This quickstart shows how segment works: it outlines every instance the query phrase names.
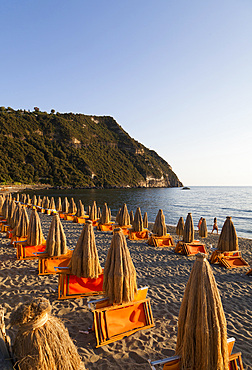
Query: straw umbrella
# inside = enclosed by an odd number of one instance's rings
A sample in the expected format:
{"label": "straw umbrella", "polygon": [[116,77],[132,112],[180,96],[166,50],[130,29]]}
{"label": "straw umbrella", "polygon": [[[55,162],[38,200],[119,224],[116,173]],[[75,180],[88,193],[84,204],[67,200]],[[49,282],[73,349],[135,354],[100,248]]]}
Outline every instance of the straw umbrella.
{"label": "straw umbrella", "polygon": [[41,207],[44,208],[45,208],[46,202],[46,196],[43,196],[42,201]]}
{"label": "straw umbrella", "polygon": [[108,209],[109,213],[109,221],[111,221],[111,209],[110,208]]}
{"label": "straw umbrella", "polygon": [[27,194],[26,198],[26,202],[29,206],[31,203],[31,201],[30,196],[31,195]]}
{"label": "straw umbrella", "polygon": [[22,208],[22,207],[20,203],[17,203],[13,216],[13,227],[17,226],[19,222],[21,216]]}
{"label": "straw umbrella", "polygon": [[1,195],[0,198],[0,215],[2,215],[2,208],[4,203],[4,199]]}
{"label": "straw umbrella", "polygon": [[202,238],[206,238],[208,235],[207,226],[205,218],[203,218],[200,226],[199,232],[199,236]]}
{"label": "straw umbrella", "polygon": [[184,224],[183,216],[182,218],[181,216],[176,227],[176,234],[179,236],[183,236],[184,228],[185,225]]}
{"label": "straw umbrella", "polygon": [[44,202],[44,207],[42,208],[49,209],[50,207],[50,202],[49,197],[46,197],[45,204]]}
{"label": "straw umbrella", "polygon": [[75,248],[72,255],[71,260],[69,265],[70,273],[79,277],[89,278],[93,279],[97,279],[100,274],[102,273],[102,269],[99,262],[98,254],[95,241],[95,237],[91,220],[87,220],[84,226],[81,234],[78,240]]}
{"label": "straw umbrella", "polygon": [[33,209],[30,216],[28,232],[27,237],[27,245],[34,246],[40,245],[44,242],[44,238],[41,226],[41,224],[39,216],[36,210],[37,209]]}
{"label": "straw umbrella", "polygon": [[56,210],[59,212],[63,211],[62,210],[62,206],[61,197],[59,197],[56,204]]}
{"label": "straw umbrella", "polygon": [[188,213],[185,224],[183,235],[183,242],[188,243],[190,243],[194,241],[194,228],[193,224],[192,215],[191,213]]}
{"label": "straw umbrella", "polygon": [[87,215],[89,216],[91,212],[91,206],[88,206],[87,211]]}
{"label": "straw umbrella", "polygon": [[37,205],[38,207],[42,207],[42,200],[40,196],[40,194],[37,199]]}
{"label": "straw umbrella", "polygon": [[75,214],[77,212],[77,208],[75,202],[73,198],[71,198],[70,201],[68,212],[68,213],[73,214]]}
{"label": "straw umbrella", "polygon": [[160,236],[165,236],[167,234],[167,230],[165,222],[165,217],[163,213],[162,209],[159,209],[153,228],[153,234],[162,237]]}
{"label": "straw umbrella", "polygon": [[121,228],[116,228],[114,230],[110,248],[107,257],[104,270],[104,278],[103,289],[110,302],[119,303],[117,304],[130,302],[134,300],[135,293],[137,292],[136,271],[129,252],[124,234],[122,232]]}
{"label": "straw umbrella", "polygon": [[102,210],[102,214],[100,219],[100,223],[103,224],[108,224],[110,221],[109,215],[109,211],[107,205],[107,203],[104,203]]}
{"label": "straw umbrella", "polygon": [[45,298],[34,298],[18,306],[11,314],[10,321],[12,326],[17,326],[18,330],[13,345],[13,349],[14,355],[17,360],[16,366],[21,370],[57,370],[61,369],[70,370],[74,370],[85,369],[75,346],[69,335],[68,331],[65,327],[61,320],[51,315],[51,306],[49,301]]}
{"label": "straw umbrella", "polygon": [[97,218],[100,219],[101,217],[101,212],[100,207],[98,207],[97,212]]}
{"label": "straw umbrella", "polygon": [[131,209],[129,216],[130,214],[130,224],[133,225],[134,219],[134,214],[132,210]]}
{"label": "straw umbrella", "polygon": [[144,213],[143,222],[143,227],[146,229],[148,229],[148,217],[147,212]]}
{"label": "straw umbrella", "polygon": [[94,201],[89,214],[89,219],[93,221],[97,220],[97,209],[96,202]]}
{"label": "straw umbrella", "polygon": [[16,201],[19,202],[20,198],[19,193],[16,193]]}
{"label": "straw umbrella", "polygon": [[17,225],[14,228],[12,232],[13,237],[24,237],[28,235],[29,221],[29,219],[27,213],[26,208],[21,208],[21,212],[19,221]]}
{"label": "straw umbrella", "polygon": [[2,207],[2,213],[3,217],[7,220],[9,211],[9,199],[10,198],[6,197]]}
{"label": "straw umbrella", "polygon": [[119,208],[119,209],[116,216],[116,222],[118,225],[120,216],[121,210],[121,208]]}
{"label": "straw umbrella", "polygon": [[51,197],[50,202],[49,210],[50,209],[55,210],[55,202],[54,197]]}
{"label": "straw umbrella", "polygon": [[122,209],[121,209],[118,221],[118,223],[121,227],[122,226],[130,225],[130,218],[127,207],[126,203],[124,203]]}
{"label": "straw umbrella", "polygon": [[54,256],[58,256],[66,254],[68,250],[66,243],[66,237],[58,214],[55,214],[52,219],[46,241],[46,246],[45,253],[47,253],[50,257]]}
{"label": "straw umbrella", "polygon": [[144,231],[143,230],[143,221],[141,213],[140,207],[138,207],[135,213],[135,214],[132,226],[133,226],[133,231],[138,232]]}
{"label": "straw umbrella", "polygon": [[231,219],[231,217],[226,217],[226,219],[222,228],[222,230],[218,241],[217,250],[224,251],[234,251],[239,249],[238,246],[238,239],[234,225]]}
{"label": "straw umbrella", "polygon": [[62,203],[62,212],[67,213],[69,213],[69,203],[67,197],[65,197]]}
{"label": "straw umbrella", "polygon": [[76,215],[77,217],[81,217],[85,216],[84,205],[83,205],[81,200],[79,200],[77,204],[77,210]]}
{"label": "straw umbrella", "polygon": [[206,258],[206,254],[197,254],[185,291],[179,314],[178,323],[178,332],[176,350],[176,354],[181,356],[180,369],[209,370],[218,369],[229,370],[228,361],[227,334],[226,320],[219,293],[212,270]]}
{"label": "straw umbrella", "polygon": [[12,227],[13,227],[13,217],[16,206],[16,204],[14,200],[10,200],[12,201],[9,204],[9,208],[7,220],[8,224]]}

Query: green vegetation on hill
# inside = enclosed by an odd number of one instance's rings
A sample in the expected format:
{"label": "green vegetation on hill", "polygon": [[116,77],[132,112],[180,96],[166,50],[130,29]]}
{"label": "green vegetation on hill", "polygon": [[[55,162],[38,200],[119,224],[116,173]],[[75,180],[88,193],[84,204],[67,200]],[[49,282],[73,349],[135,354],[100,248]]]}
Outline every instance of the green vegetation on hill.
{"label": "green vegetation on hill", "polygon": [[[178,186],[182,185],[168,163],[155,153],[133,139],[122,129],[112,117],[100,117],[69,113],[59,114],[41,112],[37,109],[33,112],[29,112],[20,110],[16,111],[10,108],[0,107],[0,182],[47,183],[56,186],[71,186],[90,187],[94,186],[107,187],[132,186]],[[147,180],[150,179],[161,179],[163,175],[164,180]]]}

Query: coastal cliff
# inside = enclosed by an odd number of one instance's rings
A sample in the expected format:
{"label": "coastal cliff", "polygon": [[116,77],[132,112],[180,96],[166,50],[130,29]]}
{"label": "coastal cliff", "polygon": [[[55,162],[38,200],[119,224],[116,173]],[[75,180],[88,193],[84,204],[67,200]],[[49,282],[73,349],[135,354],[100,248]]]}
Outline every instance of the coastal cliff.
{"label": "coastal cliff", "polygon": [[100,187],[178,187],[183,186],[169,164],[156,153],[130,137],[112,117],[106,116],[101,117],[69,113],[52,113],[40,112],[37,108],[33,113],[22,110],[16,111],[10,108],[0,107],[0,182],[47,183],[53,186]]}

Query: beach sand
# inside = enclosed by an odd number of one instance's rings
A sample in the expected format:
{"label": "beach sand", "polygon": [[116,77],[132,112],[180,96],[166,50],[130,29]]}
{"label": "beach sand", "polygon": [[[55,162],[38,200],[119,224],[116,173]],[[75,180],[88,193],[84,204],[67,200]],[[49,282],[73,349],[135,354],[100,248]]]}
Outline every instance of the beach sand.
{"label": "beach sand", "polygon": [[[190,257],[174,254],[174,248],[156,248],[147,245],[146,241],[127,241],[128,246],[137,272],[138,287],[148,285],[155,324],[154,328],[138,332],[127,338],[97,349],[94,333],[85,334],[79,331],[86,331],[92,325],[93,319],[92,313],[87,306],[88,299],[74,299],[62,301],[57,300],[57,275],[37,276],[37,260],[17,261],[14,248],[9,245],[9,241],[1,232],[0,237],[0,282],[1,290],[0,303],[5,309],[6,326],[8,325],[11,312],[16,305],[33,297],[45,297],[49,299],[52,305],[52,314],[62,319],[77,347],[87,369],[150,369],[148,359],[154,360],[174,355],[176,343],[177,327],[179,310],[185,289],[195,257]],[[244,369],[252,369],[252,276],[244,275],[250,268],[234,269],[230,270],[213,264],[213,270],[221,296],[228,325],[228,337],[236,337],[235,352],[241,351],[244,365]],[[100,260],[102,267],[104,265],[112,234],[95,231],[96,242]],[[69,221],[62,221],[67,239],[68,247],[74,248],[83,226]],[[239,238],[239,247],[245,260],[252,266],[252,240]],[[51,219],[49,215],[40,214],[44,235],[47,236]],[[217,247],[218,236],[210,234],[205,241],[208,251],[210,246]],[[177,241],[174,227],[168,227],[168,230]],[[8,334],[13,338],[15,334],[15,329],[9,327]],[[194,239],[199,239],[197,231]]]}

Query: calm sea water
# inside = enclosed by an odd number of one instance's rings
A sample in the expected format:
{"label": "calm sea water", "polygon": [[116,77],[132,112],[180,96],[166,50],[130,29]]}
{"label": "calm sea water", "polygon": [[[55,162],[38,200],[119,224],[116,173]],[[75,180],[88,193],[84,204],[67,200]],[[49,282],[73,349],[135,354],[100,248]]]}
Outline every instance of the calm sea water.
{"label": "calm sea water", "polygon": [[208,229],[211,232],[214,218],[215,216],[220,230],[227,216],[231,216],[237,232],[238,236],[252,239],[252,187],[199,187],[193,186],[188,190],[183,190],[180,188],[163,188],[159,189],[155,188],[148,189],[109,189],[61,190],[42,190],[29,193],[32,194],[54,196],[56,200],[57,196],[72,198],[76,200],[81,199],[86,209],[95,200],[101,208],[105,201],[111,209],[112,215],[116,215],[119,208],[126,202],[129,211],[135,211],[138,206],[141,208],[142,214],[147,211],[149,222],[154,221],[159,209],[162,208],[165,215],[166,223],[170,225],[176,225],[181,215],[185,219],[188,212],[192,213],[195,229],[201,216],[206,218]]}

